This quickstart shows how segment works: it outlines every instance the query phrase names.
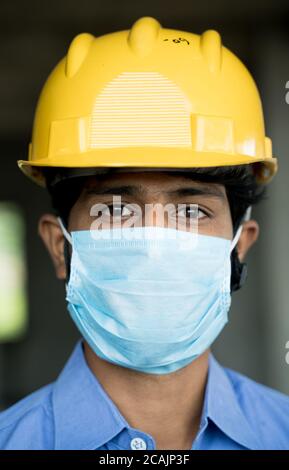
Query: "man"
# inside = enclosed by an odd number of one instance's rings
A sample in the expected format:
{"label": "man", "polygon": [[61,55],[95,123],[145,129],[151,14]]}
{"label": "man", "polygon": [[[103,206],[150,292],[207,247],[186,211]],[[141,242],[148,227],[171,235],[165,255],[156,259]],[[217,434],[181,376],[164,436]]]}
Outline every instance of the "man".
{"label": "man", "polygon": [[51,256],[58,278],[65,280],[68,310],[82,337],[57,380],[28,396],[0,415],[0,448],[8,449],[289,449],[288,397],[220,365],[210,351],[210,346],[226,324],[231,294],[243,285],[246,275],[245,255],[258,237],[259,226],[250,216],[250,208],[262,198],[264,186],[277,171],[277,161],[272,156],[270,139],[265,137],[262,109],[254,81],[242,63],[222,45],[217,31],[207,31],[201,35],[162,28],[154,18],[144,17],[135,22],[130,31],[122,31],[97,38],[85,33],[74,39],[65,58],[55,68],[45,84],[38,103],[28,161],[20,161],[19,165],[28,176],[49,189],[55,214],[43,214],[39,222],[39,232]]}

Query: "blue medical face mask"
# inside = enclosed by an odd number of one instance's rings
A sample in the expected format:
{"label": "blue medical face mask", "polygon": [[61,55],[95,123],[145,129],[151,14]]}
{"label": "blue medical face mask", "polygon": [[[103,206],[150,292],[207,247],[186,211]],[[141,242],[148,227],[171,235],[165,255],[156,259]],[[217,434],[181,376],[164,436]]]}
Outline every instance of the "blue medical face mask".
{"label": "blue medical face mask", "polygon": [[113,238],[103,237],[104,231],[92,231],[87,230],[68,233],[60,220],[63,232],[72,245],[71,270],[69,281],[66,286],[68,309],[77,327],[96,355],[105,360],[120,366],[151,374],[166,374],[171,373],[191,363],[210,346],[228,321],[228,313],[231,301],[230,288],[231,264],[230,255],[241,233],[241,225],[233,241],[222,238],[187,232],[169,228],[153,227],[120,228],[106,231]]}

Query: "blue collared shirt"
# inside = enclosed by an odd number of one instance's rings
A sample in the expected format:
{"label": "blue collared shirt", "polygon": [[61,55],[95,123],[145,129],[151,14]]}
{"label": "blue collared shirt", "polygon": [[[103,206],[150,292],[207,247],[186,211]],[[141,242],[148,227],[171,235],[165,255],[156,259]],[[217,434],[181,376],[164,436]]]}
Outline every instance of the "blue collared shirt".
{"label": "blue collared shirt", "polygon": [[[0,449],[28,449],[117,450],[131,449],[152,450],[157,448],[153,436],[130,426],[88,366],[83,351],[81,339],[76,345],[67,363],[55,382],[47,385],[26,397],[0,414]],[[192,443],[192,450],[221,449],[289,449],[289,397],[252,380],[219,364],[210,352],[208,377],[199,431]]]}

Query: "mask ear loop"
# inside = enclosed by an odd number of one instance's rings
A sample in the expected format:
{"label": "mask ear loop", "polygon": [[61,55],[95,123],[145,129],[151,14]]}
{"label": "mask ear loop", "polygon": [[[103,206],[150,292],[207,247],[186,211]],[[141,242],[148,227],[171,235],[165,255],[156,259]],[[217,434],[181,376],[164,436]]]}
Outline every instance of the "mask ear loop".
{"label": "mask ear loop", "polygon": [[64,254],[66,270],[66,278],[65,283],[67,288],[68,283],[70,275],[70,259],[71,257],[69,249],[69,243],[72,247],[72,238],[71,236],[64,225],[63,220],[59,217],[57,217],[58,222],[63,233],[65,239],[64,240]]}
{"label": "mask ear loop", "polygon": [[243,221],[247,221],[250,220],[252,211],[252,206],[249,206],[247,209],[243,218]]}
{"label": "mask ear loop", "polygon": [[231,243],[231,252],[232,252],[238,242],[239,239],[243,228],[243,222],[244,222],[250,219],[251,216],[252,206],[249,206],[247,209],[243,218]]}
{"label": "mask ear loop", "polygon": [[239,240],[243,227],[242,223],[241,223],[238,228],[236,233],[231,243],[231,247],[230,251],[232,252]]}
{"label": "mask ear loop", "polygon": [[71,236],[65,227],[61,218],[62,217],[57,217],[58,222],[62,230],[63,234],[69,243],[72,245],[72,238]]}

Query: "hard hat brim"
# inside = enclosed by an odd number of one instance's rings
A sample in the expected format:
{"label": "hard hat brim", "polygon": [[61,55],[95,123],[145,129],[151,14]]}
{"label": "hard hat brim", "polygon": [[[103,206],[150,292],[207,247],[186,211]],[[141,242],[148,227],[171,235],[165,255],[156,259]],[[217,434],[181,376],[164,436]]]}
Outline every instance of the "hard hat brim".
{"label": "hard hat brim", "polygon": [[257,172],[256,173],[257,182],[261,184],[267,184],[278,170],[277,158],[259,158],[241,154],[229,154],[210,152],[198,152],[187,149],[158,148],[156,152],[152,152],[152,148],[145,148],[119,148],[95,150],[82,154],[80,160],[79,155],[70,155],[64,158],[49,158],[31,161],[25,160],[17,160],[18,165],[25,175],[41,186],[45,188],[45,180],[42,169],[46,167],[53,168],[76,168],[71,162],[77,158],[78,162],[77,168],[116,168],[121,167],[128,168],[137,168],[141,171],[142,168],[161,169],[165,170],[175,168],[192,170],[193,168],[227,166],[231,166],[256,163]]}

